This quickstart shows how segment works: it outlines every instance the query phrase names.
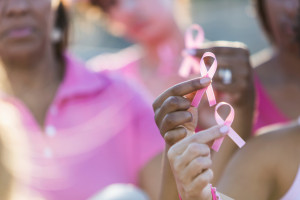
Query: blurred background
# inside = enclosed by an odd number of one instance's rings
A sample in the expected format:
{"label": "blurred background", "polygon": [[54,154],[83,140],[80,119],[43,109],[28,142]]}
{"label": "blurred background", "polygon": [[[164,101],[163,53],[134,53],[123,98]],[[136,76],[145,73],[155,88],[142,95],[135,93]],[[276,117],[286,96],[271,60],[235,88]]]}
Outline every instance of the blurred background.
{"label": "blurred background", "polygon": [[[268,47],[268,43],[259,27],[259,25],[255,18],[255,14],[250,0],[191,0],[191,8],[192,22],[200,24],[205,31],[206,39],[214,41],[215,40],[219,40],[240,41],[245,43],[249,48],[252,54],[256,53]],[[70,52],[71,51],[84,60],[86,60],[94,56],[102,53],[115,52],[132,44],[131,43],[122,39],[113,36],[105,30],[105,25],[100,22],[99,18],[102,17],[98,10],[81,3],[78,3],[71,8],[72,17],[72,29],[73,27]]]}

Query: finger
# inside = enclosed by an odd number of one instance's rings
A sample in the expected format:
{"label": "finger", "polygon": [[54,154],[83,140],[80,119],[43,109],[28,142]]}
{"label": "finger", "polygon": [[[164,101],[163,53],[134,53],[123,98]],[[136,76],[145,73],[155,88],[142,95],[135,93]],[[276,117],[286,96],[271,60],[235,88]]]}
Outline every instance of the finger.
{"label": "finger", "polygon": [[210,157],[210,156],[205,157],[201,156],[192,160],[188,166],[186,166],[181,173],[182,174],[182,178],[187,177],[185,178],[187,182],[191,182],[198,176],[206,170],[209,169],[212,165],[212,161]]}
{"label": "finger", "polygon": [[202,173],[197,176],[192,182],[192,183],[188,185],[185,189],[191,193],[192,195],[195,191],[196,194],[198,192],[198,195],[202,193],[198,191],[202,191],[212,180],[213,178],[213,171],[211,169],[207,169]]}
{"label": "finger", "polygon": [[173,96],[183,96],[198,90],[205,88],[211,83],[211,79],[209,78],[197,78],[195,79],[186,81],[178,84],[168,89],[164,92],[154,101],[153,106],[154,111],[156,111],[163,103],[168,97]]}
{"label": "finger", "polygon": [[182,163],[182,167],[185,167],[189,165],[195,158],[203,156],[209,156],[210,154],[210,147],[205,144],[191,143],[183,153],[182,155],[178,156],[178,160],[179,158],[181,165]]}
{"label": "finger", "polygon": [[179,127],[165,133],[164,138],[165,142],[171,146],[181,140],[187,136],[187,131],[185,127]]}
{"label": "finger", "polygon": [[177,153],[177,155],[181,155],[185,150],[188,146],[190,143],[194,143],[205,144],[216,139],[223,137],[228,133],[229,129],[229,127],[225,125],[219,126],[221,125],[218,125],[206,130],[202,131],[199,132],[189,137],[188,137],[177,143],[170,148],[172,149],[173,147],[173,151]]}
{"label": "finger", "polygon": [[165,102],[162,104],[161,108],[158,109],[155,114],[155,119],[156,123],[160,128],[160,123],[161,123],[166,114],[177,111],[182,111],[186,110],[190,107],[190,103],[191,104],[189,100],[183,97],[177,96],[172,96],[168,98],[167,98]]}
{"label": "finger", "polygon": [[169,113],[166,115],[162,121],[160,128],[161,133],[163,136],[164,138],[164,134],[169,131],[173,129],[179,127],[177,126],[182,125],[188,122],[191,122],[193,118],[192,114],[190,112],[186,111],[176,111],[178,112]]}

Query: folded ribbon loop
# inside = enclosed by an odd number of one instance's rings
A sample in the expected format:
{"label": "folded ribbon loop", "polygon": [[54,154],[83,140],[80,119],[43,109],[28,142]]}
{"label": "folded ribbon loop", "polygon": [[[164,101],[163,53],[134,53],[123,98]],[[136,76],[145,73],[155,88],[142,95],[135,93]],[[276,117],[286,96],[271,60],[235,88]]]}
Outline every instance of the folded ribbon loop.
{"label": "folded ribbon loop", "polygon": [[[195,24],[194,23],[186,32],[185,37],[185,41],[186,51],[199,49],[204,40],[204,32],[202,28],[199,25]],[[191,70],[193,70],[197,73],[199,73],[199,67],[198,69],[199,63],[199,62],[197,58],[187,53],[185,53],[184,56],[185,57],[179,71],[179,75],[185,78],[187,78],[190,74]],[[193,35],[193,31],[196,31],[196,35],[194,38]]]}
{"label": "folded ribbon loop", "polygon": [[[240,148],[245,145],[245,141],[231,128],[234,118],[234,111],[233,107],[229,104],[224,102],[222,102],[218,104],[215,109],[215,116],[216,122],[220,125],[226,124],[229,128],[228,136],[236,143],[239,147]],[[224,106],[225,105],[230,107],[230,109],[231,109],[229,114],[225,120],[225,122],[218,113],[218,109],[222,106]],[[213,146],[212,144],[212,149],[218,152],[222,143],[224,139],[224,137],[223,137],[214,141]]]}
{"label": "folded ribbon loop", "polygon": [[[202,77],[208,77],[212,79],[217,69],[217,62],[216,58],[214,54],[210,52],[205,52],[200,62],[200,72]],[[206,92],[210,106],[212,106],[216,104],[216,101],[213,89],[211,83],[208,87],[197,91],[197,92],[193,100],[191,105],[195,107],[198,107],[204,93],[205,92]],[[214,60],[209,70],[207,72],[207,70],[204,60],[205,57],[212,57]]]}

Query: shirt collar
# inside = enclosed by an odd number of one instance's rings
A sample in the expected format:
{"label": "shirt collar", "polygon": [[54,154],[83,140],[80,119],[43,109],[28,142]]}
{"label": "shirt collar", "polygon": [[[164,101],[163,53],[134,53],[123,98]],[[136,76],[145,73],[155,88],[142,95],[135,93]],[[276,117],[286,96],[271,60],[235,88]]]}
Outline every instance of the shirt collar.
{"label": "shirt collar", "polygon": [[76,59],[67,53],[65,56],[65,73],[64,78],[58,90],[57,94],[57,98],[68,98],[73,96],[82,95],[87,95],[101,90],[108,85],[109,82],[107,78],[101,73],[97,73],[88,69],[87,68],[83,62]]}

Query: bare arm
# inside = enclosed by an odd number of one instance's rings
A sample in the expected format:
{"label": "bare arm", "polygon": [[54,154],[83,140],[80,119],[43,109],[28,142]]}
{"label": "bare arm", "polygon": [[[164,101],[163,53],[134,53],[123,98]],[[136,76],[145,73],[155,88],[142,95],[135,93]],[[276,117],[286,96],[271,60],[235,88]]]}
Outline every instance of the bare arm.
{"label": "bare arm", "polygon": [[265,200],[269,199],[271,191],[274,186],[274,178],[275,166],[273,163],[273,157],[269,155],[273,155],[273,149],[272,145],[265,145],[270,143],[269,136],[263,136],[258,138],[255,138],[247,143],[244,148],[237,152],[227,167],[218,185],[218,191],[219,191],[235,199],[251,200],[256,199]]}

